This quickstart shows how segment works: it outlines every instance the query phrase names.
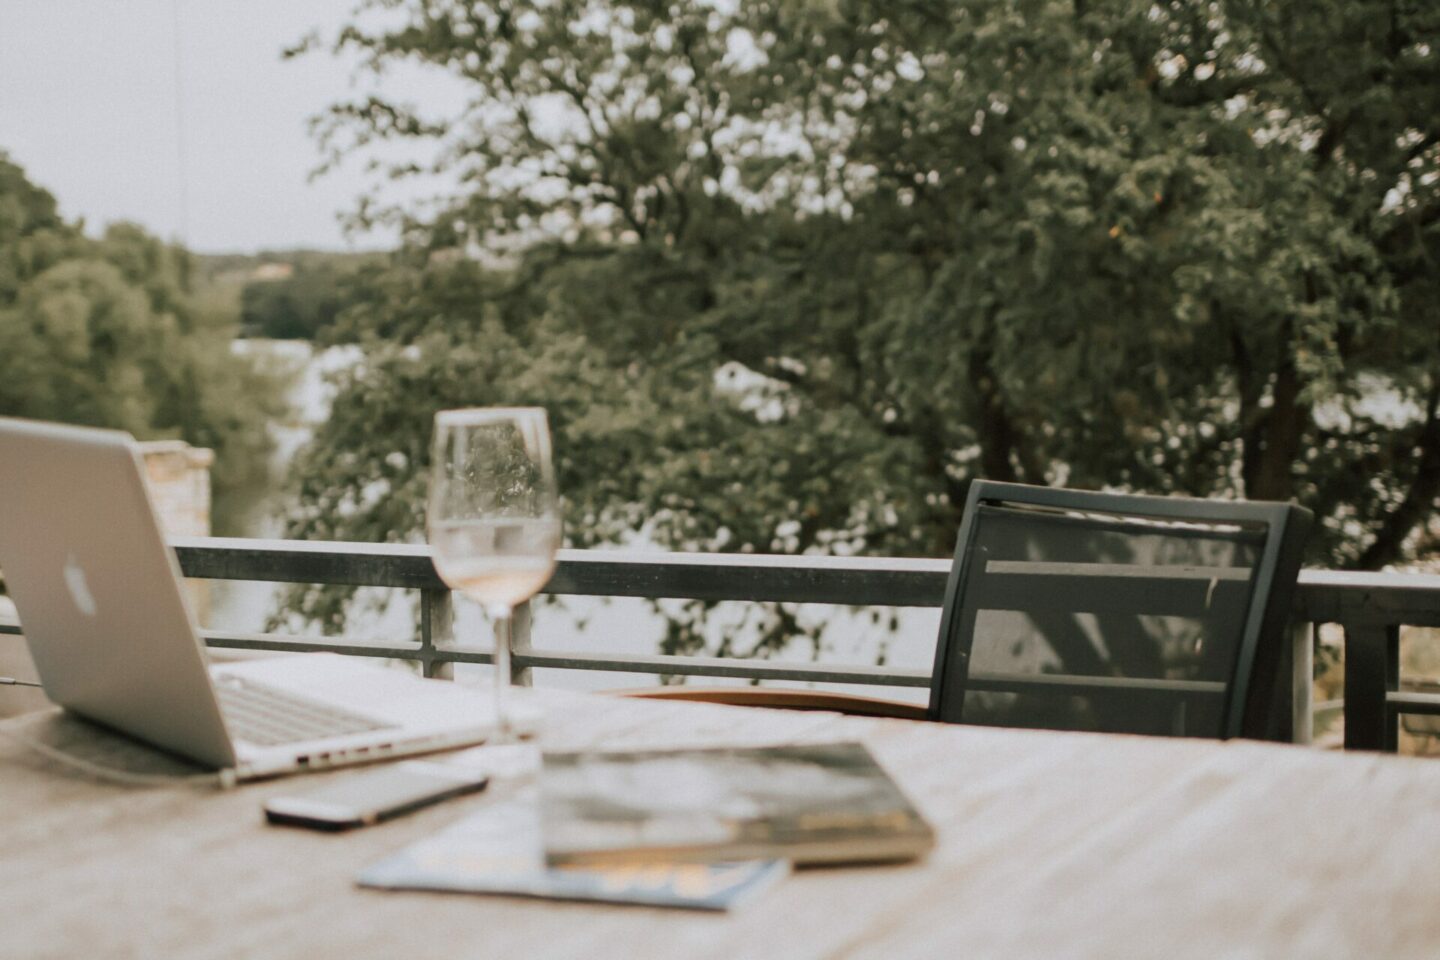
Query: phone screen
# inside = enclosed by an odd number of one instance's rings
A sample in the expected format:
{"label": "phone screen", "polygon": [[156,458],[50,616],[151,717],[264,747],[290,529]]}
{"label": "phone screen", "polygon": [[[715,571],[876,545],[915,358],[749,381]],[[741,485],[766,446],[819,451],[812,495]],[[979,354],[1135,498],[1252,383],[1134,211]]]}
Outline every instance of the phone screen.
{"label": "phone screen", "polygon": [[312,826],[324,829],[339,829],[377,822],[452,797],[479,790],[485,786],[486,778],[483,774],[434,762],[410,761],[365,771],[301,794],[273,798],[265,804],[267,818],[274,822]]}

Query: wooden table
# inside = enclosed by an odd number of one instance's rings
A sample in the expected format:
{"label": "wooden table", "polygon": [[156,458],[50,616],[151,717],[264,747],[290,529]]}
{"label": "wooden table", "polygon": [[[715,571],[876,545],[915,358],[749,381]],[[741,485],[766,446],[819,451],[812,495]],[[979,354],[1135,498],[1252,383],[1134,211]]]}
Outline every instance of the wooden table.
{"label": "wooden table", "polygon": [[[484,794],[355,834],[327,835],[265,827],[260,817],[262,799],[303,784],[282,779],[221,793],[180,788],[136,789],[96,782],[0,739],[0,957],[272,957],[413,960],[430,957],[565,958],[676,956],[689,958],[1176,957],[1440,957],[1440,763],[1392,757],[1330,754],[1297,747],[999,730],[534,691],[549,713],[543,744],[558,749],[864,739],[936,826],[940,843],[919,865],[803,871],[732,915],[357,889],[351,880],[363,866],[479,808]],[[173,767],[173,761],[65,717],[33,720],[29,730],[77,752],[102,753],[138,769]]]}

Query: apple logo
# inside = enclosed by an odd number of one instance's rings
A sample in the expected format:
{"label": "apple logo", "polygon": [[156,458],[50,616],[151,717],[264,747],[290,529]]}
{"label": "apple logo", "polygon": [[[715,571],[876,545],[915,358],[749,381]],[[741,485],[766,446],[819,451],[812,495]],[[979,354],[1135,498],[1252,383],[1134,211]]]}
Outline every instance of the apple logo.
{"label": "apple logo", "polygon": [[72,554],[67,556],[63,571],[63,576],[75,605],[85,616],[93,618],[97,612],[97,605],[88,585],[84,572]]}

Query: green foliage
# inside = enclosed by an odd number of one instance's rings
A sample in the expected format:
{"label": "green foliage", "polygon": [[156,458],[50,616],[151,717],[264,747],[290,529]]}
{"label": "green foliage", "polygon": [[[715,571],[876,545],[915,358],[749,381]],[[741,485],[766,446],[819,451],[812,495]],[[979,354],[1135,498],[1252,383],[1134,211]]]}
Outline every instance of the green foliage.
{"label": "green foliage", "polygon": [[354,278],[328,262],[322,261],[313,265],[304,263],[296,264],[290,276],[271,280],[252,279],[241,290],[241,324],[246,333],[268,338],[316,340],[326,332],[343,309],[356,298],[353,292]]}
{"label": "green foliage", "polygon": [[96,241],[59,219],[54,199],[0,153],[0,414],[127,429],[141,438],[177,437],[217,451],[215,480],[218,493],[264,475],[269,446],[264,419],[274,408],[270,383],[229,352],[234,315],[215,315],[197,306],[188,253],[126,223],[112,226]]}
{"label": "green foliage", "polygon": [[[665,545],[734,550],[948,555],[967,483],[973,477],[1215,496],[1298,499],[1322,516],[1318,561],[1376,567],[1427,550],[1440,482],[1440,349],[1435,262],[1440,244],[1440,12],[1374,0],[1174,2],[1025,0],[757,2],[713,6],[614,0],[431,2],[364,8],[333,44],[379,71],[403,59],[462,77],[473,94],[463,113],[442,116],[377,96],[335,106],[316,126],[332,160],[388,140],[423,158],[389,168],[395,178],[435,169],[458,175],[465,188],[438,217],[362,204],[360,220],[390,217],[405,228],[410,248],[336,328],[375,351],[302,467],[307,508],[294,530],[344,536],[414,536],[429,412],[456,403],[543,402],[556,418],[572,538],[582,543],[616,539],[637,525]],[[396,452],[392,495],[367,503],[359,494]],[[426,253],[483,251],[504,263],[433,266]]]}

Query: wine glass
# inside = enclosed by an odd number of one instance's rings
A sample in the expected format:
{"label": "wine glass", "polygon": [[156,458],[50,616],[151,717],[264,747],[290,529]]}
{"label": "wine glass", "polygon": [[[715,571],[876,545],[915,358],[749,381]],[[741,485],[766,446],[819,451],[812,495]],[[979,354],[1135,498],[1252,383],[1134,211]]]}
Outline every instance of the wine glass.
{"label": "wine glass", "polygon": [[534,596],[552,576],[561,530],[546,411],[539,408],[473,408],[437,412],[435,417],[427,514],[428,537],[437,574],[452,589],[480,604],[493,622],[495,634],[494,691],[496,745],[514,745],[514,728],[507,704],[510,681],[510,629],[514,607]]}

